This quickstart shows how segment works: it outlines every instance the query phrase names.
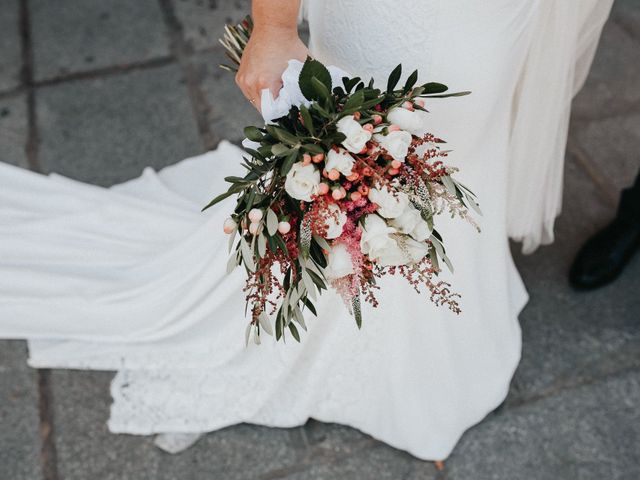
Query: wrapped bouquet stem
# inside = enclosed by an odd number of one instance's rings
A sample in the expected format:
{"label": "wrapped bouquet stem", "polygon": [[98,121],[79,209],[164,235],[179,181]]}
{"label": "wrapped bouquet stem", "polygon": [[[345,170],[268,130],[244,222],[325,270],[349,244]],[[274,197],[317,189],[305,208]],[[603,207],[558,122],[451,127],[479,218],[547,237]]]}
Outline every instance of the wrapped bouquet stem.
{"label": "wrapped bouquet stem", "polygon": [[[453,270],[445,251],[445,241],[436,229],[438,216],[446,214],[476,225],[469,211],[480,213],[474,194],[452,176],[457,170],[444,164],[449,152],[443,148],[444,141],[428,131],[426,99],[465,95],[469,92],[447,93],[447,87],[439,83],[418,84],[418,71],[411,73],[401,86],[401,65],[391,72],[384,90],[338,69],[308,58],[304,63],[292,60],[283,75],[283,88],[276,100],[265,90],[262,100],[265,125],[245,127],[244,176],[227,177],[230,187],[211,201],[205,209],[232,195],[237,195],[236,207],[225,222],[224,231],[231,236],[229,270],[242,265],[247,273],[246,296],[250,317],[246,339],[252,335],[258,342],[262,331],[281,339],[287,330],[299,342],[299,328],[306,329],[305,313],[316,314],[315,302],[326,288],[333,288],[341,295],[360,328],[362,321],[362,303],[376,304],[377,279],[384,275],[400,275],[417,291],[426,290],[433,302],[459,313],[458,296],[437,276],[443,264]],[[248,20],[240,26],[228,29],[225,44],[232,60],[240,62],[244,39],[250,36],[250,24]],[[242,37],[234,40],[243,24]]]}

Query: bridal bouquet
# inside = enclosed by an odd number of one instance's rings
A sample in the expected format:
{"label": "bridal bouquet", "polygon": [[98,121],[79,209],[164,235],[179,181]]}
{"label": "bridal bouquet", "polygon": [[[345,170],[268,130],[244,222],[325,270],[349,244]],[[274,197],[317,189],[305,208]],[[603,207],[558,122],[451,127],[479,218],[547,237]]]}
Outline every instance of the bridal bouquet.
{"label": "bridal bouquet", "polygon": [[[245,332],[259,343],[261,330],[272,335],[274,318],[276,339],[282,338],[286,329],[299,341],[299,327],[306,330],[303,311],[316,312],[313,302],[323,290],[331,287],[340,294],[360,327],[362,322],[361,305],[363,301],[376,306],[377,279],[384,275],[401,275],[419,293],[424,286],[435,304],[444,305],[458,314],[457,294],[451,292],[449,284],[436,279],[442,261],[451,270],[443,240],[434,227],[437,216],[444,213],[473,222],[468,209],[480,212],[473,193],[452,176],[456,170],[442,162],[449,153],[441,147],[445,142],[427,131],[427,115],[425,99],[466,94],[446,94],[447,87],[437,83],[417,84],[418,73],[414,71],[400,88],[401,65],[391,73],[384,91],[373,85],[329,69],[310,57],[304,63],[292,61],[283,78],[285,84],[280,96],[287,104],[281,115],[261,127],[246,127],[245,176],[227,177],[229,189],[211,201],[205,209],[232,195],[238,195],[235,209],[224,223],[224,231],[231,236],[229,270],[241,264],[247,272],[246,297],[252,318]],[[263,96],[263,107],[269,103]]]}

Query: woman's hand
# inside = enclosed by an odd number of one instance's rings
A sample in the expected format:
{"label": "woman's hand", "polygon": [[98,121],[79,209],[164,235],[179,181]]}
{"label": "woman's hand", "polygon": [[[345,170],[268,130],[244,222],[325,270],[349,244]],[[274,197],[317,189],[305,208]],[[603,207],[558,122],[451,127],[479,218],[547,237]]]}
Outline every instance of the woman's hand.
{"label": "woman's hand", "polygon": [[248,100],[260,111],[261,107],[260,103],[262,90],[268,88],[275,99],[282,85],[281,76],[287,65],[288,60],[293,59],[304,61],[308,54],[308,49],[300,39],[297,32],[297,28],[277,26],[260,26],[256,25],[243,54],[240,66],[236,76],[236,82]]}

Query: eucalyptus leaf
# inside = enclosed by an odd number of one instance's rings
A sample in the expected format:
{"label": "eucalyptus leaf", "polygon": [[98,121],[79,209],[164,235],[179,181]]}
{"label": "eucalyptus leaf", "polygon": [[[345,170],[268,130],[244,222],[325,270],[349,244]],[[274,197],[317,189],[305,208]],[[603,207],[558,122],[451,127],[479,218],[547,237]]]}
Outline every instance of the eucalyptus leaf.
{"label": "eucalyptus leaf", "polygon": [[273,335],[273,329],[270,323],[270,321],[266,313],[262,312],[259,317],[259,322],[261,329],[265,331],[268,335]]}
{"label": "eucalyptus leaf", "polygon": [[278,218],[274,211],[269,207],[266,214],[266,220],[267,230],[270,236],[274,236],[277,232],[278,228]]}
{"label": "eucalyptus leaf", "polygon": [[244,134],[246,138],[250,140],[255,142],[259,142],[262,141],[264,135],[263,134],[260,130],[260,129],[254,126],[247,126],[244,130]]}
{"label": "eucalyptus leaf", "polygon": [[298,331],[294,323],[289,323],[288,327],[291,332],[292,335],[297,342],[300,342],[300,336]]}
{"label": "eucalyptus leaf", "polygon": [[252,251],[245,239],[241,236],[240,244],[240,248],[243,260],[246,266],[251,272],[255,272],[256,266],[254,260]]}
{"label": "eucalyptus leaf", "polygon": [[264,258],[265,254],[266,254],[267,242],[266,238],[264,234],[265,233],[260,233],[257,240],[257,246],[258,254],[260,258]]}

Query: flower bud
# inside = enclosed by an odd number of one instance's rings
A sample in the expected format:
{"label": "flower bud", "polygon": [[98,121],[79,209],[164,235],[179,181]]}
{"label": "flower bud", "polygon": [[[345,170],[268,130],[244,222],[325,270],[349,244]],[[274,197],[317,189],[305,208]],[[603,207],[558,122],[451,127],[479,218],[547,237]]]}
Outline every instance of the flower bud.
{"label": "flower bud", "polygon": [[258,222],[262,219],[263,215],[262,211],[256,208],[255,208],[251,210],[250,211],[248,215],[250,221],[254,223]]}
{"label": "flower bud", "polygon": [[231,218],[227,218],[224,222],[223,226],[223,230],[225,234],[230,234],[234,232],[237,228],[237,225],[235,221]]}

